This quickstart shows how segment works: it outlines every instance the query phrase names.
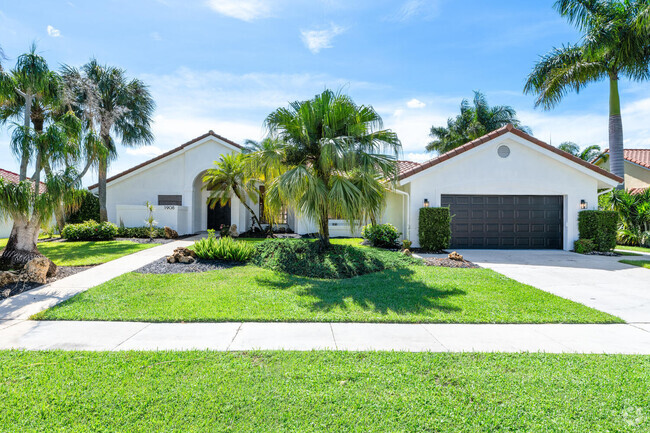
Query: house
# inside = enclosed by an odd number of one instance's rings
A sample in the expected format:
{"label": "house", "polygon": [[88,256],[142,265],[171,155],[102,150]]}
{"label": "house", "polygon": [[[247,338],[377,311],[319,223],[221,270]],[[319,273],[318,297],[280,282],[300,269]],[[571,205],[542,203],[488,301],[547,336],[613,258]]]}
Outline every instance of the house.
{"label": "house", "polygon": [[[650,149],[624,149],[624,176],[626,189],[633,193],[642,191],[650,187]],[[609,171],[609,150],[607,149],[593,161],[594,164],[604,169]]]}
{"label": "house", "polygon": [[[13,221],[8,219],[4,219],[0,218],[0,239],[9,237],[13,226]],[[19,179],[19,174],[0,168],[0,178],[4,179],[5,182],[18,183]],[[41,182],[40,185],[40,192],[45,192],[45,184]]]}
{"label": "house", "polygon": [[[406,161],[399,161],[399,176],[395,191],[388,194],[385,210],[379,221],[392,223],[418,246],[418,212],[422,206],[450,206],[452,215],[452,248],[550,248],[570,250],[578,237],[577,216],[580,209],[597,209],[598,190],[614,187],[623,180],[601,168],[568,154],[515,129],[509,125],[422,164]],[[240,145],[211,131],[168,152],[109,178],[107,185],[107,204],[109,221],[127,226],[143,226],[146,215],[145,202],[149,201],[156,205],[154,216],[159,225],[168,225],[182,234],[198,232],[235,223],[240,231],[251,228],[251,217],[235,197],[228,206],[209,209],[206,202],[209,192],[204,189],[203,176],[221,154],[242,151]],[[312,221],[288,208],[283,223],[298,234],[313,233],[318,230]],[[352,230],[344,220],[330,220],[330,233],[332,237],[358,235],[359,228]],[[90,191],[96,191],[98,185],[92,185]]]}

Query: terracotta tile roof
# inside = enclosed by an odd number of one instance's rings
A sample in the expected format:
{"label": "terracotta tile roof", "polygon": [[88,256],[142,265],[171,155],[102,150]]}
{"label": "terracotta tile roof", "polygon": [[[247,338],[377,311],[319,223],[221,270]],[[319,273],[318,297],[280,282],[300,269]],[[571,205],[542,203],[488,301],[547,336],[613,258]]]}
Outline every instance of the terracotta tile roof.
{"label": "terracotta tile roof", "polygon": [[398,166],[398,175],[401,176],[405,173],[420,166],[422,164],[412,161],[402,161],[398,160],[397,162]]}
{"label": "terracotta tile roof", "polygon": [[[628,161],[649,169],[650,169],[650,149],[624,149],[624,159]],[[602,154],[598,156],[595,160],[596,162],[603,154],[609,153],[609,149],[605,149]]]}
{"label": "terracotta tile roof", "polygon": [[[15,184],[19,182],[20,177],[18,173],[16,173],[3,169],[0,168],[0,177],[4,179],[4,180]],[[43,194],[46,190],[46,185],[42,182],[40,182],[40,188],[39,192]],[[26,179],[29,180],[29,178]]]}
{"label": "terracotta tile roof", "polygon": [[[214,137],[240,149],[244,149],[241,145],[217,134],[211,130],[209,132],[193,139],[175,148],[149,160],[130,168],[107,179],[107,184],[117,179],[168,156],[178,152],[187,147],[210,136]],[[94,184],[88,187],[88,190],[97,188],[98,184]]]}
{"label": "terracotta tile roof", "polygon": [[558,149],[515,128],[510,124],[487,134],[439,156],[429,161],[411,169],[404,173],[400,174],[399,180],[402,180],[434,166],[496,138],[510,132],[530,142],[546,149],[556,154],[564,157],[597,173],[621,183],[623,179],[597,166],[568,153]]}

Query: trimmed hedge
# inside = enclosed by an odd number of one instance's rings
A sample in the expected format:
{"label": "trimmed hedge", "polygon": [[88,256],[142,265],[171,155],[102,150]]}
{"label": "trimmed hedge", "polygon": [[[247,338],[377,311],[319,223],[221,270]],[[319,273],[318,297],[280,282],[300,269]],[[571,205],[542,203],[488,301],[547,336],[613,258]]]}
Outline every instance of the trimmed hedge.
{"label": "trimmed hedge", "polygon": [[73,241],[77,241],[84,240],[89,241],[112,240],[117,234],[118,229],[115,224],[108,222],[98,223],[93,220],[89,220],[82,223],[76,224],[69,224],[64,227],[62,231],[61,236],[65,239]]}
{"label": "trimmed hedge", "polygon": [[70,224],[79,224],[90,220],[99,221],[100,219],[99,198],[87,190],[80,190],[74,193],[81,196],[81,202],[78,209],[66,216],[66,222]]}
{"label": "trimmed hedge", "polygon": [[449,248],[451,239],[451,219],[450,208],[421,208],[419,214],[419,227],[418,231],[420,246],[424,250],[437,252]]}
{"label": "trimmed hedge", "polygon": [[616,240],[618,220],[618,213],[614,211],[588,210],[584,210],[578,213],[578,220],[579,238],[593,241],[595,251],[604,252],[613,250],[616,246]]}
{"label": "trimmed hedge", "polygon": [[[126,238],[145,238],[145,239],[150,237],[150,228],[146,226],[140,227],[119,227],[117,231],[117,237]],[[165,236],[164,228],[155,227],[154,229],[155,233],[154,238],[164,238]]]}
{"label": "trimmed hedge", "polygon": [[362,237],[370,242],[371,246],[382,248],[399,248],[398,239],[401,234],[393,224],[370,224],[363,227],[362,232]]}
{"label": "trimmed hedge", "polygon": [[595,250],[595,246],[592,240],[590,239],[580,239],[574,242],[574,250],[576,253],[583,254],[587,254],[592,252]]}

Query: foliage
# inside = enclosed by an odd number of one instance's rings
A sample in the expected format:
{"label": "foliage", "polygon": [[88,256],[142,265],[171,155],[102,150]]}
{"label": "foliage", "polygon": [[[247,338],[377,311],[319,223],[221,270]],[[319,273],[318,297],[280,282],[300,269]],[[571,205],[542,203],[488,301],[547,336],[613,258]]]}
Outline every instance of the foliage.
{"label": "foliage", "polygon": [[472,104],[465,98],[461,103],[460,114],[453,118],[449,118],[446,127],[431,126],[430,135],[434,140],[427,145],[427,151],[435,151],[439,153],[444,153],[509,124],[527,133],[531,133],[529,128],[521,125],[513,108],[509,106],[489,106],[486,98],[483,93],[475,91]]}
{"label": "foliage", "polygon": [[650,247],[650,187],[643,192],[635,194],[622,190],[615,190],[607,194],[602,195],[603,198],[600,204],[606,209],[610,209],[618,212],[619,218],[619,223],[617,235],[619,244],[634,246],[645,246]]}
{"label": "foliage", "polygon": [[449,208],[421,208],[419,214],[419,226],[418,231],[420,246],[423,250],[435,252],[441,251],[449,247],[451,240],[451,216]]}
{"label": "foliage", "polygon": [[618,218],[618,214],[613,211],[587,210],[579,211],[578,218],[579,239],[588,239],[593,242],[595,251],[605,252],[613,250],[616,246],[616,239]]}
{"label": "foliage", "polygon": [[590,239],[579,239],[574,242],[574,250],[576,253],[583,254],[587,254],[592,252],[595,251],[596,247],[595,243]]}
{"label": "foliage", "polygon": [[[124,227],[120,226],[117,230],[117,237],[122,238],[151,238],[151,228],[146,226],[140,227]],[[165,238],[164,228],[158,227],[154,227],[154,238]]]}
{"label": "foliage", "polygon": [[371,246],[382,248],[396,248],[399,246],[398,239],[401,234],[392,224],[370,224],[363,227],[362,232],[362,237],[370,242]]}
{"label": "foliage", "polygon": [[333,279],[347,278],[379,271],[386,269],[395,269],[412,264],[419,264],[421,260],[409,258],[397,253],[389,252],[380,253],[381,250],[334,244],[324,251],[317,242],[301,239],[270,239],[255,245],[256,253],[252,261],[256,265],[273,270],[306,277]]}
{"label": "foliage", "polygon": [[282,168],[281,173],[269,184],[265,196],[265,204],[271,214],[277,214],[283,206],[290,205],[300,214],[314,221],[318,228],[320,241],[323,247],[329,247],[329,219],[331,215],[346,220],[353,228],[363,221],[375,219],[383,207],[388,186],[386,180],[395,178],[397,173],[396,157],[402,147],[395,132],[383,129],[382,119],[371,106],[358,105],[347,95],[326,90],[310,100],[293,102],[286,108],[279,108],[268,116],[265,122],[270,136],[281,143],[279,151]]}
{"label": "foliage", "polygon": [[601,152],[600,146],[596,145],[591,145],[581,150],[580,146],[573,142],[562,142],[557,148],[579,158],[585,161],[591,161],[595,159]]}
{"label": "foliage", "polygon": [[403,239],[402,242],[402,248],[403,250],[407,250],[410,249],[412,245],[412,241],[405,239]]}
{"label": "foliage", "polygon": [[119,229],[115,224],[108,222],[99,223],[93,220],[89,220],[82,223],[76,224],[67,224],[60,235],[67,240],[75,241],[86,240],[88,241],[111,240],[115,238]]}
{"label": "foliage", "polygon": [[85,189],[74,191],[78,201],[75,205],[68,208],[68,213],[66,216],[66,222],[74,224],[83,222],[89,220],[99,221],[99,202],[98,197]]}
{"label": "foliage", "polygon": [[156,233],[156,228],[157,220],[156,222],[153,215],[154,209],[152,204],[148,201],[146,201],[145,205],[148,211],[148,215],[144,222],[145,222],[146,226],[148,229],[148,236],[151,240],[155,237]]}
{"label": "foliage", "polygon": [[207,238],[201,239],[194,244],[193,249],[199,258],[210,260],[221,260],[241,262],[248,261],[252,256],[255,250],[253,244],[242,241],[236,241],[230,237],[215,238],[213,230]]}

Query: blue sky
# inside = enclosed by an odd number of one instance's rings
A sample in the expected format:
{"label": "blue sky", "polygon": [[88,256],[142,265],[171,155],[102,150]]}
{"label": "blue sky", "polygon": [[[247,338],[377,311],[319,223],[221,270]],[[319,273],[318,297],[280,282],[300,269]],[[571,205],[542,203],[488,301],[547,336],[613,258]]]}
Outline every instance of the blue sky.
{"label": "blue sky", "polygon": [[[155,145],[137,149],[120,148],[120,157],[108,171],[114,174],[211,130],[237,141],[262,138],[262,123],[269,111],[290,101],[309,98],[327,87],[347,91],[357,103],[373,105],[382,116],[386,127],[394,129],[402,140],[405,159],[423,160],[432,157],[424,151],[430,126],[444,124],[447,118],[456,114],[462,98],[471,98],[473,89],[485,92],[490,103],[512,105],[538,138],[557,144],[568,139],[584,146],[591,144],[607,145],[607,83],[597,83],[578,95],[570,95],[556,109],[546,112],[534,108],[534,97],[521,94],[525,78],[539,55],[560,44],[576,41],[579,35],[552,9],[553,1],[407,0],[95,0],[34,0],[0,3],[0,43],[9,58],[3,62],[9,68],[34,40],[52,67],[62,64],[81,65],[94,55],[100,62],[118,66],[148,84],[157,103],[154,127]],[[650,83],[622,83],[626,147],[650,147]],[[9,150],[7,129],[0,131],[0,167],[15,170],[18,165]]]}

